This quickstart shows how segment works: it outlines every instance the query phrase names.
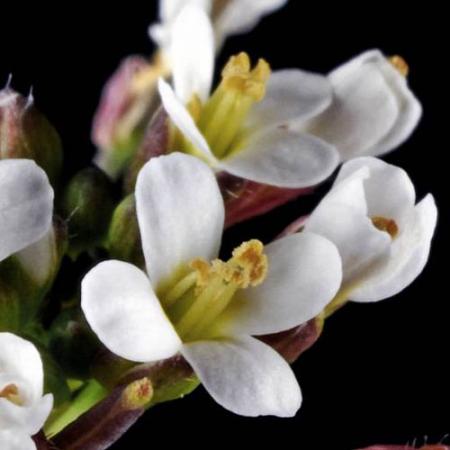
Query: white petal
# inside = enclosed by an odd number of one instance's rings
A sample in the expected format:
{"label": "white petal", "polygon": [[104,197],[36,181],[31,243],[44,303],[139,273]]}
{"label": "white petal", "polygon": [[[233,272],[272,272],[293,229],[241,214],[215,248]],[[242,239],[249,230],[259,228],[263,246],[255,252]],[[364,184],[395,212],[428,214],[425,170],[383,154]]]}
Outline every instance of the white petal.
{"label": "white petal", "polygon": [[341,260],[335,246],[328,240],[312,233],[301,233],[280,239],[268,245],[265,249],[268,259],[269,270],[266,280],[258,287],[246,289],[232,304],[224,320],[230,328],[226,328],[226,333],[260,335],[283,331],[303,323],[318,315],[333,298],[341,285],[342,275]]}
{"label": "white petal", "polygon": [[338,163],[339,157],[335,148],[321,140],[310,135],[283,128],[270,128],[251,136],[241,151],[237,152],[229,158],[220,162],[219,167],[236,176],[257,182],[285,188],[297,188],[314,186],[331,175]]}
{"label": "white petal", "polygon": [[172,40],[170,48],[170,56],[173,69],[173,76],[175,91],[180,99],[185,104],[191,100],[194,94],[198,95],[203,102],[208,98],[211,87],[214,68],[214,35],[211,22],[207,14],[201,7],[193,5],[187,5],[181,12],[175,21],[172,32]]}
{"label": "white petal", "polygon": [[85,277],[82,282],[81,291],[82,297],[81,304],[83,311],[90,326],[105,346],[114,353],[128,360],[139,362],[149,362],[171,357],[179,350],[181,343],[179,338],[165,314],[154,292],[147,276],[133,265],[119,261],[106,261],[95,266]]}
{"label": "white petal", "polygon": [[19,429],[10,429],[8,430],[0,430],[0,448],[3,450],[36,450],[36,446],[34,442],[29,435],[28,435],[23,431]]}
{"label": "white petal", "polygon": [[364,188],[368,211],[368,215],[371,217],[379,216],[395,220],[399,226],[402,226],[403,219],[408,212],[414,207],[415,201],[415,191],[414,186],[406,172],[400,168],[373,157],[361,157],[349,161],[343,165],[336,180],[335,185],[339,184],[345,178],[364,168],[369,171],[370,175],[364,181]]}
{"label": "white petal", "polygon": [[22,380],[26,383],[28,389],[27,402],[31,404],[35,402],[42,396],[43,388],[43,367],[41,358],[39,353],[35,346],[30,342],[19,337],[13,334],[4,332],[0,334],[0,363],[1,373],[7,375],[12,378],[16,378]]}
{"label": "white petal", "polygon": [[387,83],[390,87],[397,101],[399,112],[398,118],[391,130],[368,152],[372,155],[382,155],[396,148],[410,136],[420,119],[422,114],[422,108],[420,103],[408,86],[407,78],[400,73],[388,60],[380,51],[369,51],[360,56],[361,60],[373,62],[383,74]]}
{"label": "white petal", "polygon": [[267,84],[267,91],[263,100],[251,109],[249,119],[249,125],[260,126],[278,125],[288,121],[299,120],[306,120],[322,112],[330,105],[332,98],[332,92],[331,85],[326,77],[321,75],[294,69],[287,69],[272,73]]}
{"label": "white petal", "polygon": [[144,166],[138,177],[136,188],[137,213],[148,274],[156,290],[159,283],[171,277],[180,267],[196,258],[203,258],[209,260],[217,256],[220,245],[224,222],[224,209],[223,200],[214,174],[208,166],[197,158],[179,153],[174,153],[151,160]]}
{"label": "white petal", "polygon": [[174,20],[180,13],[185,5],[195,5],[201,7],[205,11],[209,13],[211,9],[212,0],[160,0],[159,5],[159,13],[161,21],[165,22],[169,22]]}
{"label": "white petal", "polygon": [[0,160],[0,261],[40,239],[49,229],[52,221],[53,203],[53,192],[45,172],[32,161],[20,159]]}
{"label": "white petal", "polygon": [[7,428],[19,428],[30,435],[34,435],[40,431],[49,416],[53,406],[53,398],[52,394],[48,394],[43,397],[39,398],[35,403],[23,406],[15,404],[4,398],[0,398],[0,429]]}
{"label": "white petal", "polygon": [[428,259],[432,240],[437,220],[437,209],[432,195],[427,195],[414,209],[397,238],[393,241],[390,258],[387,264],[382,265],[376,273],[351,293],[351,299],[360,302],[369,302],[381,300],[395,295],[411,284],[422,271]]}
{"label": "white petal", "polygon": [[312,121],[312,123],[306,128],[312,133],[336,146],[340,153],[343,161],[359,155],[372,154],[372,150],[390,131],[398,119],[400,112],[397,99],[383,74],[375,63],[356,58],[332,72],[329,76],[334,92],[334,100],[330,107],[321,115]]}
{"label": "white petal", "polygon": [[201,341],[188,344],[183,347],[182,353],[194,369],[206,389],[216,402],[225,408],[239,415],[248,416],[273,415],[283,417],[291,417],[295,415],[301,404],[302,398],[299,386],[291,369],[288,364],[281,356],[268,346],[258,340],[248,337],[209,341]]}
{"label": "white petal", "polygon": [[376,267],[380,260],[385,258],[391,243],[391,238],[387,233],[377,230],[368,216],[360,213],[357,209],[343,203],[327,202],[318,206],[306,222],[305,230],[316,233],[327,238],[336,245],[342,258],[343,272],[343,282],[347,285],[352,285],[372,271]]}
{"label": "white petal", "polygon": [[174,23],[177,17],[182,11],[184,6],[188,5],[189,6],[194,5],[200,7],[209,15],[211,11],[212,4],[212,0],[160,0],[159,5],[159,14],[161,22],[152,24],[148,30],[150,36],[159,47],[165,51],[169,51],[170,44],[172,40]]}
{"label": "white petal", "polygon": [[215,22],[215,27],[219,45],[222,43],[223,39],[230,35],[235,34],[244,33],[250,30],[260,21],[262,17],[283,6],[287,3],[287,0],[229,0],[222,12]]}
{"label": "white petal", "polygon": [[197,149],[202,152],[206,160],[213,163],[217,160],[212,153],[207,142],[197,127],[191,116],[185,107],[176,96],[169,84],[162,79],[160,79],[158,85],[159,91],[163,105],[167,113],[174,124],[188,140],[190,140]]}

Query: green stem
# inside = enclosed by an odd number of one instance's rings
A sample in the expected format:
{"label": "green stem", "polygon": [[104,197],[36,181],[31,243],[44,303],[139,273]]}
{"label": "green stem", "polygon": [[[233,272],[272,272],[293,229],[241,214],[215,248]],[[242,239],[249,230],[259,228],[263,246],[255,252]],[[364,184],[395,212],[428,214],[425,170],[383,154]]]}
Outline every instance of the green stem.
{"label": "green stem", "polygon": [[51,437],[57,434],[83,414],[106,397],[108,391],[95,380],[90,380],[77,396],[71,404],[54,417],[52,417],[45,427],[45,433],[47,437]]}

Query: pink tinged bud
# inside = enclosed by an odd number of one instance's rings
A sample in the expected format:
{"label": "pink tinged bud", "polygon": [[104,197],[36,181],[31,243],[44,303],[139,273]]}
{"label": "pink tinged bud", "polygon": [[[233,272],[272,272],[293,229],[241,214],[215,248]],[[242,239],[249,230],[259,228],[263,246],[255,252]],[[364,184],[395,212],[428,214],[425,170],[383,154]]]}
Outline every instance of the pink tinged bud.
{"label": "pink tinged bud", "polygon": [[137,177],[140,170],[151,158],[163,155],[167,153],[169,149],[170,129],[168,116],[163,108],[159,108],[155,113],[145,132],[144,136],[135,156],[132,161],[125,177],[124,186],[126,192],[130,193],[134,192]]}
{"label": "pink tinged bud", "polygon": [[57,448],[68,450],[100,450],[107,449],[121,437],[143,414],[153,395],[153,387],[149,379],[145,377],[134,381],[127,385],[119,386],[104,400],[80,417],[61,432],[53,439]]}
{"label": "pink tinged bud", "polygon": [[323,328],[323,318],[317,317],[295,328],[278,333],[264,336],[261,336],[259,339],[267,344],[275,350],[286,359],[287,362],[291,363],[295,362],[298,358],[316,342],[320,336]]}
{"label": "pink tinged bud", "polygon": [[226,228],[238,223],[266,213],[273,209],[299,197],[311,193],[314,188],[289,189],[270,186],[239,178],[226,173],[219,173],[218,180],[224,198],[226,210]]}
{"label": "pink tinged bud", "polygon": [[62,162],[62,144],[58,134],[49,121],[36,109],[32,95],[27,98],[16,92],[8,86],[0,92],[0,159],[32,159],[45,170],[51,182],[55,183],[60,173]]}
{"label": "pink tinged bud", "polygon": [[158,76],[162,75],[164,69],[157,60],[153,65],[140,56],[130,56],[124,60],[105,86],[101,98],[100,103],[94,118],[92,132],[92,139],[98,148],[96,163],[109,175],[114,178],[120,174],[135,152],[143,136],[146,126],[158,104],[158,97],[156,93],[156,84]]}

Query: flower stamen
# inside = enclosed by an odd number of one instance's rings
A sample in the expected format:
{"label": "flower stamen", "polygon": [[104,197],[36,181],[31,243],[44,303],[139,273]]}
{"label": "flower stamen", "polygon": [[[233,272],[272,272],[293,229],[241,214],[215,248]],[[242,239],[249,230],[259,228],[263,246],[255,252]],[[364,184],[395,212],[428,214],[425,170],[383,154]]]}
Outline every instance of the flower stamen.
{"label": "flower stamen", "polygon": [[393,239],[396,237],[399,231],[398,226],[394,220],[379,216],[375,216],[371,218],[372,220],[373,225],[379,230],[385,232],[387,232],[391,237]]}
{"label": "flower stamen", "polygon": [[389,62],[398,70],[398,72],[406,78],[408,76],[409,72],[409,67],[407,63],[404,58],[398,55],[394,55],[389,58]]}
{"label": "flower stamen", "polygon": [[14,384],[9,384],[1,390],[0,391],[0,398],[4,398],[14,404],[20,406],[23,404],[22,400],[20,397],[19,391],[18,387]]}
{"label": "flower stamen", "polygon": [[203,133],[213,152],[219,158],[226,157],[234,151],[233,145],[253,104],[262,100],[266,92],[266,85],[271,73],[269,64],[261,58],[252,70],[249,56],[245,53],[241,53],[236,56],[232,56],[222,71],[222,80],[210,99],[205,104],[198,121],[199,128]]}
{"label": "flower stamen", "polygon": [[[173,304],[180,302],[179,308],[184,310],[182,314],[175,318],[175,327],[183,340],[191,340],[199,337],[227,307],[238,290],[261,284],[267,276],[268,264],[267,256],[263,253],[264,247],[260,241],[252,240],[242,244],[234,250],[230,259],[226,262],[216,259],[210,263],[202,259],[194,259],[189,266],[194,270],[176,284],[165,297],[164,304]],[[187,308],[181,307],[183,302],[188,304]],[[182,294],[177,299],[177,294]],[[167,315],[171,316],[170,310]]]}

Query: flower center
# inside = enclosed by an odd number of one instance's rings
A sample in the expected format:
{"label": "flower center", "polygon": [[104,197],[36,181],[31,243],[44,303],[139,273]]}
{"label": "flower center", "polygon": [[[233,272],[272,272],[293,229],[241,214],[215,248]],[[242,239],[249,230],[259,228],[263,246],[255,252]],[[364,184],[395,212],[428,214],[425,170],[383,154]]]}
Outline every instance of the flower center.
{"label": "flower center", "polygon": [[178,333],[185,342],[198,339],[206,334],[233,299],[237,291],[261,284],[266,277],[268,268],[267,256],[263,252],[264,248],[262,243],[257,240],[252,240],[242,244],[234,250],[230,259],[225,262],[218,259],[208,262],[202,259],[195,259],[190,264],[190,271],[167,290],[160,297],[167,314],[175,326]]}
{"label": "flower center", "polygon": [[409,67],[407,63],[404,58],[398,55],[394,55],[389,58],[389,62],[398,70],[398,72],[406,78],[408,76],[409,72]]}
{"label": "flower center", "polygon": [[6,386],[1,390],[0,391],[0,398],[4,398],[12,403],[17,405],[20,406],[23,404],[21,399],[20,396],[18,387],[14,384],[10,384]]}
{"label": "flower center", "polygon": [[[254,104],[260,101],[265,97],[266,85],[271,73],[270,66],[261,58],[252,70],[249,56],[245,53],[241,53],[236,56],[232,56],[222,71],[222,81],[207,102],[203,106],[196,96],[188,103],[187,107],[192,116],[216,157],[220,159],[228,156],[239,149],[243,138],[243,126],[250,110]],[[188,153],[199,153],[183,138],[181,142],[177,141],[175,148],[181,148]]]}
{"label": "flower center", "polygon": [[371,218],[373,224],[378,230],[386,232],[390,235],[392,239],[395,239],[398,234],[399,231],[398,226],[394,220],[379,216],[375,216]]}

